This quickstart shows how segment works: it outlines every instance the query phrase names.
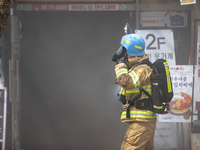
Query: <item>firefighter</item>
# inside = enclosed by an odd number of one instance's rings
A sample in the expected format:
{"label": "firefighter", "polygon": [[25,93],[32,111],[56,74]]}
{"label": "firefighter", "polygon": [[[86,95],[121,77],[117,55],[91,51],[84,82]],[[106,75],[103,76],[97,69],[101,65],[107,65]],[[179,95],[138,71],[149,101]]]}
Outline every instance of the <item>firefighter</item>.
{"label": "firefighter", "polygon": [[0,39],[4,31],[7,24],[8,18],[10,11],[10,7],[11,1],[9,0],[1,0],[0,3]]}
{"label": "firefighter", "polygon": [[[151,80],[150,76],[153,71],[148,65],[144,64],[139,65],[135,67],[134,66],[139,63],[143,61],[150,59],[145,53],[145,42],[142,37],[136,34],[128,34],[123,36],[121,40],[121,50],[122,53],[125,49],[125,52],[121,58],[117,58],[117,63],[115,67],[116,83],[120,85],[121,89],[119,93],[121,96],[121,100],[124,105],[121,110],[121,119],[122,123],[128,122],[129,124],[121,146],[121,150],[155,150],[154,145],[154,136],[156,125],[156,114],[153,112],[151,100],[148,101],[148,96],[144,93],[140,91],[141,87],[146,90],[150,96],[151,94]],[[147,101],[143,101],[144,98]]]}

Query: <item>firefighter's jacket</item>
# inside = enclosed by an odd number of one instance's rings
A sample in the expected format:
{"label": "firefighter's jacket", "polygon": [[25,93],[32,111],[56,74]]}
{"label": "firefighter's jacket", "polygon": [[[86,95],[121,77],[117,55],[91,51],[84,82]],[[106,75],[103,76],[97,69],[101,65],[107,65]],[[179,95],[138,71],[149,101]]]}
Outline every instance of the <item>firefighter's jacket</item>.
{"label": "firefighter's jacket", "polygon": [[1,0],[0,3],[0,39],[2,35],[7,24],[8,18],[10,11],[10,7],[11,1],[9,0]]}
{"label": "firefighter's jacket", "polygon": [[[122,92],[119,94],[124,94],[126,98],[126,100],[130,101],[140,94],[139,86],[143,87],[151,96],[151,81],[150,77],[153,71],[148,65],[144,64],[139,65],[134,68],[133,68],[136,64],[140,62],[148,59],[148,55],[138,56],[129,56],[128,54],[128,62],[127,66],[125,63],[120,63],[115,66],[116,81],[122,88],[120,92]],[[137,109],[136,107],[131,105],[130,108],[130,118],[126,118],[127,108],[129,105],[128,103],[123,106],[123,107],[121,111],[121,121],[124,122],[140,121],[147,122],[151,122],[156,121],[156,115],[153,111]],[[138,100],[147,98],[147,94],[142,93],[140,98]]]}

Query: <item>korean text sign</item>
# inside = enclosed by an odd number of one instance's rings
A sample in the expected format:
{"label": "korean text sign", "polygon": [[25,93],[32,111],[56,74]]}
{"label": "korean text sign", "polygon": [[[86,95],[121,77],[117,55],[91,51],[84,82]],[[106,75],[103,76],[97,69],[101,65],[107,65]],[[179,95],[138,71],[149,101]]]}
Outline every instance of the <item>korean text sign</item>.
{"label": "korean text sign", "polygon": [[158,59],[163,59],[167,60],[168,64],[171,65],[175,65],[175,60],[174,43],[174,39],[172,30],[168,30],[168,29],[166,30],[136,30],[135,33],[139,35],[144,39],[145,43],[145,51],[146,53],[149,57],[150,61],[154,62],[155,61]]}

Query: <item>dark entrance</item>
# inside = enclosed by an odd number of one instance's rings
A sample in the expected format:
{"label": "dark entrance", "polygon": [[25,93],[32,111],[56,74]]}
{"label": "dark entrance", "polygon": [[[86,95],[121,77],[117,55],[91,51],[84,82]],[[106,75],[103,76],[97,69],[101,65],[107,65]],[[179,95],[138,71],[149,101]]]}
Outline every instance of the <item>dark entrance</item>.
{"label": "dark entrance", "polygon": [[[21,76],[22,84],[21,121],[21,134],[22,148],[26,150],[113,150],[120,149],[121,141],[123,134],[121,133],[120,114],[121,103],[117,101],[116,95],[118,90],[118,86],[114,84],[114,65],[116,64],[111,61],[111,57],[120,45],[120,40],[124,33],[124,27],[127,22],[133,27],[135,23],[130,22],[130,12],[126,11],[122,12],[20,12],[19,19],[22,23],[21,56]],[[136,29],[132,28],[133,32]]]}

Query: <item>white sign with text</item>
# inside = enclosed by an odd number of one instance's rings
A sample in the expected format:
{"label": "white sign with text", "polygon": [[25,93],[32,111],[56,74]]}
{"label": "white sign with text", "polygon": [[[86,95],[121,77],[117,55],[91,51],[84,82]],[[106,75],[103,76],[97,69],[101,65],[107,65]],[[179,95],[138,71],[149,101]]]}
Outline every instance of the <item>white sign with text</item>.
{"label": "white sign with text", "polygon": [[141,36],[145,41],[145,51],[146,53],[149,57],[150,61],[154,62],[155,61],[158,59],[166,59],[169,65],[174,65],[176,64],[174,46],[174,42],[173,31],[171,30],[165,29],[167,30],[135,30],[135,33]]}

